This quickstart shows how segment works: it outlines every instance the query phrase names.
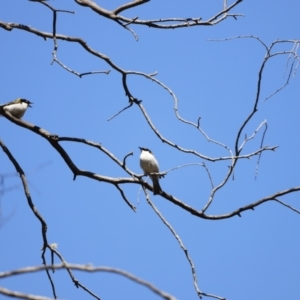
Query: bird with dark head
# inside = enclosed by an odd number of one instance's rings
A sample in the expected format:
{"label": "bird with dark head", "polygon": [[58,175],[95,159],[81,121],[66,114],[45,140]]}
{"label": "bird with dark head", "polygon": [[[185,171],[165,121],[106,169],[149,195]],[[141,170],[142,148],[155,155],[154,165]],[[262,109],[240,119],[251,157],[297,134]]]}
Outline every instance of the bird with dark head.
{"label": "bird with dark head", "polygon": [[146,175],[150,176],[151,179],[153,183],[153,194],[155,195],[159,194],[163,191],[162,190],[159,183],[159,175],[149,175],[152,173],[159,173],[159,165],[156,159],[152,153],[151,150],[147,149],[148,148],[139,147],[141,151],[140,160],[140,165],[142,169]]}
{"label": "bird with dark head", "polygon": [[[28,107],[32,107],[31,104],[34,104],[28,100],[21,98],[17,98],[17,99],[8,103],[1,105],[0,104],[1,108],[2,108],[16,118],[21,119],[25,113]],[[0,111],[0,115],[1,117],[1,113]]]}

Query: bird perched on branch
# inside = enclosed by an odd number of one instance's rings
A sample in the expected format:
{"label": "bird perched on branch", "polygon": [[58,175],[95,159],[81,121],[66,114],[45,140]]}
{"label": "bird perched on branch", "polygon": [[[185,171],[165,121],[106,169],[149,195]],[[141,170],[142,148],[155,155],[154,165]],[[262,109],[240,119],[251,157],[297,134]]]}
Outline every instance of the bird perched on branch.
{"label": "bird perched on branch", "polygon": [[153,183],[153,194],[155,195],[159,194],[163,191],[162,190],[159,183],[159,175],[149,175],[152,173],[159,173],[159,167],[158,163],[156,159],[150,150],[146,148],[139,147],[141,151],[140,160],[140,165],[145,174],[150,176],[151,179]]}
{"label": "bird perched on branch", "polygon": [[[20,119],[21,118],[22,118],[26,111],[28,107],[32,107],[31,104],[34,104],[28,100],[22,98],[18,98],[18,99],[2,105],[0,105],[1,107],[2,108],[7,111],[16,118]],[[0,116],[2,115],[0,111]]]}

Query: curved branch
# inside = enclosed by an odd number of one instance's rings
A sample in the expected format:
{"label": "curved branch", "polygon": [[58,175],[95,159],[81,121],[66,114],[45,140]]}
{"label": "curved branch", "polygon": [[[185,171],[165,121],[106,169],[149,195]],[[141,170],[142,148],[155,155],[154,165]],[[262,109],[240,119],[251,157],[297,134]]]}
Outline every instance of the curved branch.
{"label": "curved branch", "polygon": [[[198,26],[210,26],[215,25],[219,23],[229,17],[233,17],[236,18],[244,15],[238,14],[229,14],[227,13],[244,0],[238,0],[228,7],[224,7],[222,11],[218,12],[217,14],[210,18],[206,21],[200,21],[203,19],[201,17],[193,18],[168,18],[164,19],[142,20],[136,17],[132,19],[117,15],[122,11],[129,8],[145,3],[149,1],[138,0],[123,5],[112,11],[107,10],[95,3],[90,0],[75,0],[76,3],[82,6],[88,7],[98,14],[104,17],[112,20],[117,22],[123,26],[127,26],[125,25],[128,24],[140,25],[160,29],[174,29],[187,27]],[[170,22],[173,24],[165,25],[161,24],[162,23]],[[122,24],[123,21],[125,24]]]}
{"label": "curved branch", "polygon": [[[139,179],[138,175],[129,170],[126,166],[107,150],[99,144],[82,139],[65,137],[61,138],[56,135],[51,134],[47,131],[35,125],[13,117],[10,113],[2,109],[2,115],[12,122],[22,127],[29,129],[49,141],[49,142],[61,156],[73,173],[75,178],[78,176],[83,176],[102,182],[113,184],[115,186],[121,184],[132,183],[141,185],[152,191],[154,189],[148,183]],[[65,150],[57,143],[64,140],[74,141],[84,143],[97,148],[107,155],[129,174],[130,174],[131,178],[116,178],[100,175],[93,172],[81,170],[75,165]],[[250,209],[267,201],[272,200],[277,197],[294,191],[300,191],[296,187],[287,191],[280,192],[257,202],[248,205],[230,213],[222,215],[213,216],[204,214],[205,210],[200,212],[198,210],[191,207],[180,200],[163,191],[160,195],[174,204],[189,212],[195,216],[206,219],[217,220],[228,218],[238,215],[242,212]],[[222,186],[226,183],[233,169],[234,164],[232,164],[228,173],[222,184],[214,188],[213,193],[214,193]],[[238,158],[229,158],[235,161]]]}
{"label": "curved branch", "polygon": [[136,207],[132,204],[130,202],[126,197],[124,191],[118,186],[120,185],[116,185],[116,187],[119,191],[123,199],[131,209],[135,212],[136,212]]}
{"label": "curved branch", "polygon": [[28,186],[25,174],[23,170],[17,161],[6,146],[5,145],[1,139],[0,141],[0,146],[2,149],[14,166],[17,172],[18,172],[22,182],[25,195],[27,199],[28,204],[34,214],[41,224],[42,234],[44,246],[48,245],[46,233],[47,231],[47,225],[45,221],[37,209],[32,200]]}
{"label": "curved branch", "polygon": [[51,298],[35,295],[22,293],[20,292],[9,290],[3,287],[0,287],[0,294],[4,295],[9,297],[22,299],[29,300],[53,300],[53,298]]}
{"label": "curved branch", "polygon": [[171,232],[177,241],[180,247],[183,251],[189,264],[190,265],[193,278],[194,287],[196,291],[199,298],[202,299],[201,295],[203,294],[200,289],[199,289],[197,276],[195,266],[189,254],[188,250],[184,245],[180,237],[176,232],[169,222],[165,219],[161,213],[157,208],[152,202],[150,199],[149,195],[147,194],[145,190],[144,190],[146,198],[148,203],[161,220]]}
{"label": "curved branch", "polygon": [[112,12],[116,15],[117,15],[121,12],[127,9],[129,9],[136,6],[141,5],[150,1],[151,0],[135,0],[132,2],[130,2],[122,5],[117,8]]}
{"label": "curved branch", "polygon": [[[90,265],[91,264],[86,265],[70,264],[64,263],[62,264],[50,265],[40,266],[28,267],[16,270],[5,272],[0,273],[0,277],[1,279],[17,275],[32,273],[37,272],[48,269],[61,270],[67,268],[71,270],[74,270],[86,272],[105,272],[117,274],[127,278],[133,281],[138,284],[142,285],[150,290],[162,298],[166,300],[176,300],[175,297],[159,289],[152,284],[126,271],[119,269],[108,267],[98,267]],[[45,298],[43,299],[36,299],[39,300],[49,300],[49,298]]]}

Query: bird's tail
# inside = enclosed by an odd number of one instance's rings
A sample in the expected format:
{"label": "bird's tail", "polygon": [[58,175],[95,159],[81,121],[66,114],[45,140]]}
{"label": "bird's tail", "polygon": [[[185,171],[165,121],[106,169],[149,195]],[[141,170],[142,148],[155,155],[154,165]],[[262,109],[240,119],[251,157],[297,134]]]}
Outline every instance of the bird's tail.
{"label": "bird's tail", "polygon": [[157,176],[153,176],[151,177],[153,184],[153,194],[156,195],[161,193],[162,191],[162,190],[159,183],[159,177]]}

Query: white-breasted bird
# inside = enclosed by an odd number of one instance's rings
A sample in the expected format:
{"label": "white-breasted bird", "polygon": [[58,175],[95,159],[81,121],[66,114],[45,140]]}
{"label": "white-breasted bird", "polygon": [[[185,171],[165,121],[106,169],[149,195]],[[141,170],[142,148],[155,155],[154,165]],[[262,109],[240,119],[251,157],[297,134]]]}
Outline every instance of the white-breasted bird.
{"label": "white-breasted bird", "polygon": [[155,195],[159,194],[163,191],[162,190],[159,183],[159,175],[150,175],[152,173],[159,173],[159,165],[156,159],[150,150],[146,148],[139,147],[141,151],[140,160],[140,166],[146,175],[149,175],[151,179],[153,183],[153,194]]}
{"label": "white-breasted bird", "polygon": [[[34,104],[28,100],[21,98],[17,98],[17,99],[8,103],[1,105],[0,106],[5,110],[9,112],[10,114],[19,119],[22,118],[26,111],[28,107],[32,107],[31,104]],[[2,115],[0,111],[0,116],[2,116]]]}

